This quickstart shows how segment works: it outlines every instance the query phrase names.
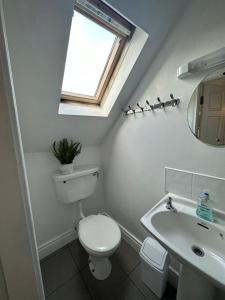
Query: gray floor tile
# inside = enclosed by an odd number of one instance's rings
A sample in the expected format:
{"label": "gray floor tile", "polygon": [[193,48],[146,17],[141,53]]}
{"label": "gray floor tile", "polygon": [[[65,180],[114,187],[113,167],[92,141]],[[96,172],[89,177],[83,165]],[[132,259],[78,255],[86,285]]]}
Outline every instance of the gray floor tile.
{"label": "gray floor tile", "polygon": [[139,254],[128,244],[123,240],[122,240],[120,245],[116,252],[113,254],[112,259],[112,260],[116,260],[117,262],[122,268],[126,274],[128,274],[137,266],[140,261]]}
{"label": "gray floor tile", "polygon": [[101,281],[94,278],[89,269],[89,267],[84,269],[81,273],[84,281],[92,297],[92,299],[100,300],[104,300],[108,299],[117,288],[119,283],[127,279],[127,276],[116,262],[112,262],[112,270],[110,276],[105,280]]}
{"label": "gray floor tile", "polygon": [[[119,248],[112,258],[112,271],[110,277],[103,281],[96,280],[91,273],[89,269],[87,260],[88,256],[86,252],[80,244],[78,240],[77,240],[41,261],[41,266],[44,284],[47,300],[109,300],[142,300],[146,299],[151,300],[158,300],[155,294],[145,286],[141,279],[141,269],[139,255],[125,242],[123,240]],[[167,288],[162,300],[176,300],[176,290],[168,284]],[[78,267],[82,271],[78,272]]]}
{"label": "gray floor tile", "polygon": [[225,291],[217,287],[215,287],[215,292],[214,299],[220,300],[224,300],[225,298]]}
{"label": "gray floor tile", "polygon": [[73,257],[74,260],[79,270],[81,270],[88,266],[88,255],[86,251],[84,249],[80,243],[78,239],[69,244],[69,248]]}
{"label": "gray floor tile", "polygon": [[120,283],[117,287],[115,292],[110,296],[109,300],[144,300],[146,299],[138,289],[132,282],[128,277],[126,280]]}
{"label": "gray floor tile", "polygon": [[77,274],[77,275],[68,281],[54,292],[48,297],[47,296],[47,300],[91,300],[91,298],[80,276],[80,274]]}
{"label": "gray floor tile", "polygon": [[[138,264],[135,269],[131,272],[129,276],[130,278],[136,286],[137,286],[147,299],[152,300],[158,300],[159,298],[142,282],[141,277],[141,264]],[[175,300],[176,298],[176,291],[173,287],[168,284],[167,288],[164,295],[163,296],[162,300]]]}
{"label": "gray floor tile", "polygon": [[42,275],[45,291],[46,296],[47,296],[61,285],[63,284],[71,278],[77,273],[78,273],[78,270],[75,264],[68,248],[66,248],[68,247],[64,248],[55,255],[49,257],[49,258],[42,261],[41,264]]}
{"label": "gray floor tile", "polygon": [[55,256],[59,253],[65,249],[69,248],[68,247],[68,245],[66,245],[61,248],[50,254],[42,259],[41,260],[41,264],[42,264],[49,259]]}
{"label": "gray floor tile", "polygon": [[130,278],[136,286],[140,289],[147,299],[155,300],[159,300],[158,299],[152,291],[151,293],[151,290],[147,288],[147,286],[142,282],[141,277],[141,264],[139,263],[136,267],[130,274],[129,276]]}

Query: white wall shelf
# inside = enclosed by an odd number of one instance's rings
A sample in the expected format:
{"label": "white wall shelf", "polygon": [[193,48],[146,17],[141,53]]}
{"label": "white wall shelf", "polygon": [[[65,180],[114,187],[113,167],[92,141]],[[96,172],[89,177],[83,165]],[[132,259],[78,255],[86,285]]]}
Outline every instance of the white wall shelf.
{"label": "white wall shelf", "polygon": [[201,57],[191,61],[179,67],[177,71],[177,76],[180,80],[181,79],[185,78],[191,75],[202,71],[206,71],[211,69],[214,68],[221,67],[225,65],[225,47],[222,48]]}

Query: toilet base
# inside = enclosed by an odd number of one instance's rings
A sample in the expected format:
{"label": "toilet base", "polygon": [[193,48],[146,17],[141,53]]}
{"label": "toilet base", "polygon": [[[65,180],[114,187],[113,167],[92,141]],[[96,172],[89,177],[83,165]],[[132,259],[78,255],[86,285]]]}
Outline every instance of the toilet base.
{"label": "toilet base", "polygon": [[110,260],[107,258],[103,258],[91,256],[89,256],[89,267],[91,272],[95,278],[99,280],[103,280],[107,278],[110,275],[112,267],[111,264]]}

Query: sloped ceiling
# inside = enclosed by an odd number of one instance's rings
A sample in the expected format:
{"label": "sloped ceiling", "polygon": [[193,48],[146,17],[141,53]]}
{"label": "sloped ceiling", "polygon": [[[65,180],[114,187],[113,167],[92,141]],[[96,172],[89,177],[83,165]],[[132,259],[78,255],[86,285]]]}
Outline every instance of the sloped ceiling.
{"label": "sloped ceiling", "polygon": [[134,90],[140,82],[145,71],[162,45],[163,41],[184,8],[185,0],[172,0],[168,1],[162,0],[108,0],[108,3],[137,25],[149,33],[149,38],[124,87],[109,117],[105,118],[92,117],[64,116],[57,114],[65,58],[73,7],[73,0],[63,0],[22,0],[18,1],[12,0],[5,0],[4,5],[7,33],[19,116],[23,142],[25,152],[38,152],[48,150],[52,141],[67,136],[78,140],[85,146],[98,145],[117,118],[123,105],[128,101]]}

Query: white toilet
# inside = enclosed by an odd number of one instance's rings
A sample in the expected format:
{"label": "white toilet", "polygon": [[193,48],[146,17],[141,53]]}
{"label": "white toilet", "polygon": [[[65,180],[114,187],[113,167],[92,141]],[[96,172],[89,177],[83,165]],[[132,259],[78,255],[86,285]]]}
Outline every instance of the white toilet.
{"label": "white toilet", "polygon": [[78,235],[80,242],[89,255],[89,267],[94,277],[99,280],[104,280],[110,275],[111,269],[111,263],[108,257],[113,254],[119,245],[120,244],[121,236],[120,228],[114,220],[107,216],[99,214],[97,215],[92,215],[85,217],[82,208],[82,200],[91,195],[95,190],[99,172],[98,167],[88,166],[84,167],[76,167],[75,171],[71,174],[63,175],[59,173],[55,173],[53,177],[56,185],[56,190],[59,200],[65,203],[70,204],[75,202],[79,202],[79,210],[81,219],[79,223]]}

